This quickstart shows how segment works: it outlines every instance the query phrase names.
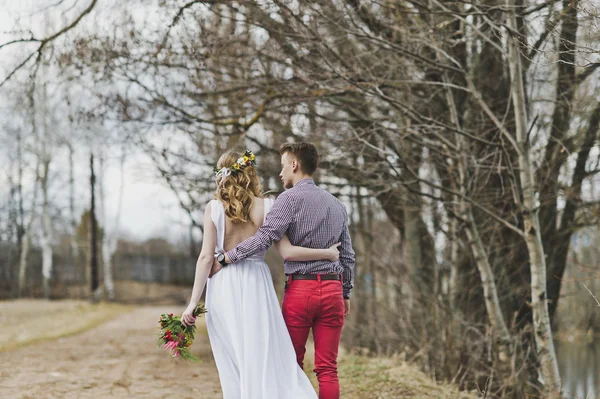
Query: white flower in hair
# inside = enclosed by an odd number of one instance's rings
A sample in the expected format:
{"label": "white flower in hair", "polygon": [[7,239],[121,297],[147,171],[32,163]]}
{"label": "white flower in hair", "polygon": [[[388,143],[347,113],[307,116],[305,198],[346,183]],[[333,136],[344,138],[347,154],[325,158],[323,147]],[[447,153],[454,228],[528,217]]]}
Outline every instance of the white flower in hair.
{"label": "white flower in hair", "polygon": [[231,175],[232,172],[230,168],[226,167],[224,167],[215,173],[217,178],[220,177],[222,182],[226,177],[227,177]]}

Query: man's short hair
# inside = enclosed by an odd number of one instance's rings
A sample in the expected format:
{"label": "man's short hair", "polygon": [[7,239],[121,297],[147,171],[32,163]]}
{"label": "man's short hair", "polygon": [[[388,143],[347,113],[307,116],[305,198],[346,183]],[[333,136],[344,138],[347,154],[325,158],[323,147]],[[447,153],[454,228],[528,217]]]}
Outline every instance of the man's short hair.
{"label": "man's short hair", "polygon": [[280,154],[282,155],[289,152],[295,156],[299,162],[302,172],[308,175],[312,176],[318,167],[319,157],[316,147],[312,143],[304,142],[300,142],[298,143],[286,143],[281,145],[280,150]]}

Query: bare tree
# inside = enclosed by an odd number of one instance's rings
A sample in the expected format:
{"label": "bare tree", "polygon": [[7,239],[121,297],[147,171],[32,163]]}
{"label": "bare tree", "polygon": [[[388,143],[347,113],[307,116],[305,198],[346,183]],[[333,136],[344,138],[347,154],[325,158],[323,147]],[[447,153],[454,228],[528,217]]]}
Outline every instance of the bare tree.
{"label": "bare tree", "polygon": [[[524,238],[527,244],[529,255],[531,271],[531,291],[535,337],[540,359],[542,373],[548,397],[561,398],[561,385],[560,378],[552,334],[548,309],[546,287],[546,255],[543,247],[537,210],[538,206],[535,193],[534,171],[528,139],[526,100],[523,82],[523,74],[519,44],[514,35],[508,38],[508,60],[510,68],[511,84],[511,94],[515,117],[516,146],[522,191],[522,215],[524,223]],[[509,10],[507,21],[508,30],[514,32],[518,31],[515,7],[515,0],[507,0],[506,4]],[[502,132],[510,137],[510,132]]]}

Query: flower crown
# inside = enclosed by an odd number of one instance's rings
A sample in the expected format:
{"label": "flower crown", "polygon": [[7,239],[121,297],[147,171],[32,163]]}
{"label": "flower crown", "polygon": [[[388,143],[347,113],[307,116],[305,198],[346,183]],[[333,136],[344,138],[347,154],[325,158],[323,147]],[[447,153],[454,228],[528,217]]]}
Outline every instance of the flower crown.
{"label": "flower crown", "polygon": [[256,157],[254,153],[247,149],[244,153],[234,164],[229,167],[225,167],[221,168],[214,167],[213,171],[214,171],[216,178],[221,177],[221,182],[228,176],[236,173],[240,171],[246,167],[251,165],[256,166]]}

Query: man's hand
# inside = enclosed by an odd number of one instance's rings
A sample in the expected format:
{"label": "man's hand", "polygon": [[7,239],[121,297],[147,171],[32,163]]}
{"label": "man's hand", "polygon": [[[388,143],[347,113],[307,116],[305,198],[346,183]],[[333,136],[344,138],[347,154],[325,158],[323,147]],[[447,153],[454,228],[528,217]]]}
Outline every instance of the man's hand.
{"label": "man's hand", "polygon": [[342,244],[339,242],[335,244],[328,248],[328,252],[330,253],[328,260],[335,262],[339,260],[339,249],[338,247]]}
{"label": "man's hand", "polygon": [[210,272],[209,277],[210,278],[220,271],[223,267],[217,260],[215,256],[214,260],[213,265]]}
{"label": "man's hand", "polygon": [[345,308],[344,317],[347,317],[349,315],[350,311],[350,300],[348,299],[344,299],[344,304]]}

